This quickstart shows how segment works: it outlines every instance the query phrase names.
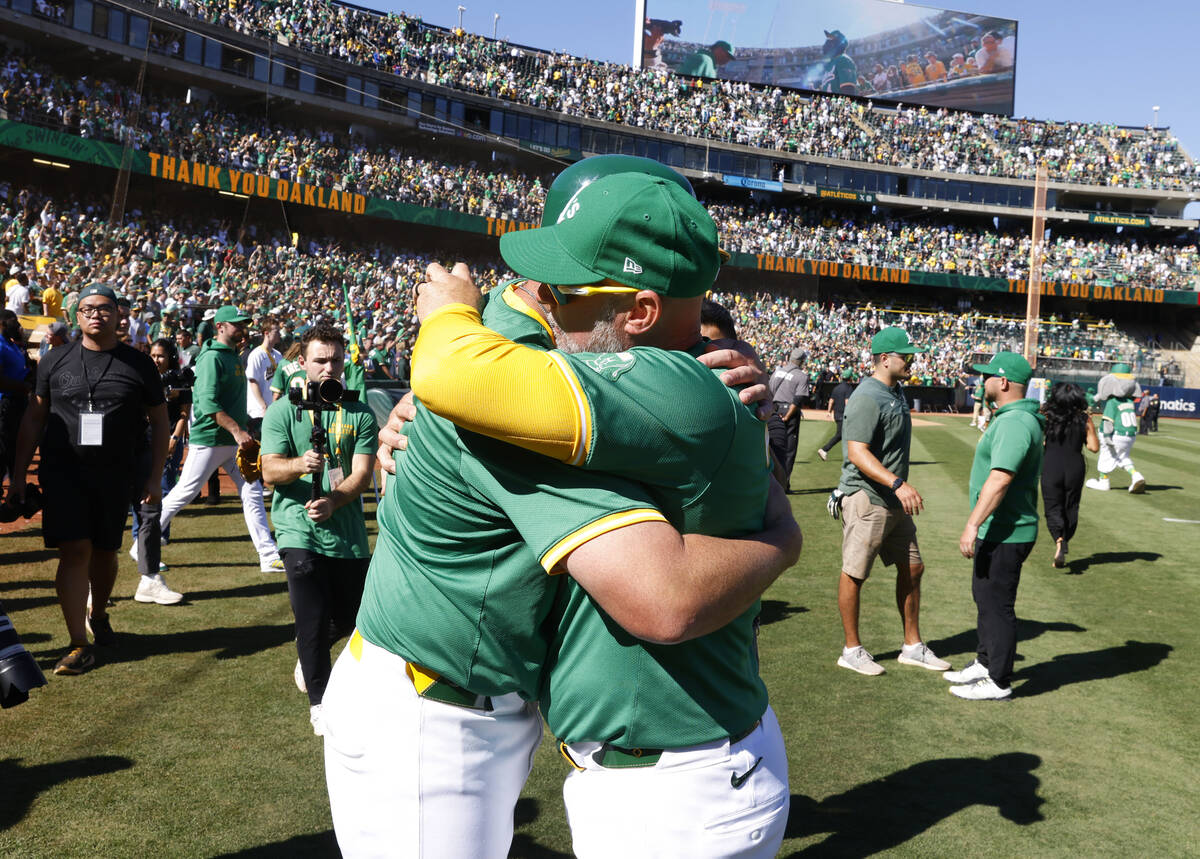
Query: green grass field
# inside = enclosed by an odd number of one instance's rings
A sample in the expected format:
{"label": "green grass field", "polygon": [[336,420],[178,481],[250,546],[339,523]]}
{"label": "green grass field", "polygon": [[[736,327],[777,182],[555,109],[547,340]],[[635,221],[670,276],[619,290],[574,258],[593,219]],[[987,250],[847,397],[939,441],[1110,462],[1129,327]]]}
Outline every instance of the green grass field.
{"label": "green grass field", "polygon": [[[874,679],[834,667],[842,639],[835,601],[841,531],[823,509],[839,468],[814,456],[833,425],[806,420],[794,477],[794,505],[807,537],[801,561],[764,595],[761,665],[788,744],[793,799],[784,855],[1025,856],[1183,856],[1200,854],[1196,799],[1200,757],[1197,597],[1200,524],[1164,520],[1200,520],[1200,422],[1163,421],[1160,434],[1138,438],[1133,457],[1149,482],[1147,495],[1086,492],[1068,572],[1051,569],[1051,542],[1044,535],[1025,567],[1017,608],[1021,622],[1015,698],[1008,702],[965,702],[950,696],[940,675],[894,663],[901,639],[890,572],[877,566],[863,593],[862,639],[889,671]],[[219,508],[190,507],[176,520],[173,543],[164,550],[171,585],[189,594],[185,605],[162,607],[132,602],[137,573],[124,553],[112,619],[121,643],[100,651],[100,666],[82,677],[53,677],[21,707],[0,713],[0,856],[321,856],[335,854],[318,740],[310,733],[306,699],[292,684],[292,622],[282,575],[259,574],[238,506],[228,497]],[[968,564],[956,550],[966,510],[966,479],[977,433],[962,420],[935,416],[914,431],[912,482],[927,500],[918,525],[925,562],[922,632],[935,651],[961,668],[976,646]],[[48,673],[67,643],[53,588],[54,561],[35,528],[1,537],[0,596],[28,647]],[[544,742],[518,812],[513,856],[552,857],[571,853],[560,792],[567,765]]]}

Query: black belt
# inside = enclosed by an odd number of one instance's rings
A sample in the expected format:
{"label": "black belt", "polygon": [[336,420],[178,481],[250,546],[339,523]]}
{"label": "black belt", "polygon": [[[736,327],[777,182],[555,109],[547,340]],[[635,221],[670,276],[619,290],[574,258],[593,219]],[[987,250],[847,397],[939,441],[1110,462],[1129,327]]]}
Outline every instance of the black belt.
{"label": "black belt", "polygon": [[[636,748],[627,748],[617,747],[606,743],[592,755],[593,761],[601,767],[612,769],[656,766],[666,749]],[[761,717],[743,731],[728,737],[729,744],[733,745],[749,736],[761,725]],[[572,766],[577,766],[567,753],[565,743],[560,742],[560,751]]]}

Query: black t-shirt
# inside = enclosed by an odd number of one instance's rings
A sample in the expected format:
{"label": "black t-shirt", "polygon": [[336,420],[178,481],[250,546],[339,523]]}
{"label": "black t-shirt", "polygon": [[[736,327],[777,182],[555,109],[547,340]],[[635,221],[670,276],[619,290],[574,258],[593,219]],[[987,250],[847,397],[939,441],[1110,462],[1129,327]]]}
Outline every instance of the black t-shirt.
{"label": "black t-shirt", "polygon": [[[52,349],[42,359],[38,368],[36,390],[38,396],[49,401],[49,413],[41,447],[43,463],[52,468],[68,468],[83,465],[124,470],[131,467],[145,437],[146,408],[164,403],[163,389],[154,363],[147,355],[123,343],[108,351],[94,351],[83,348],[81,340]],[[79,444],[80,414],[88,411],[89,392],[93,411],[104,414],[102,445],[84,447]]]}
{"label": "black t-shirt", "polygon": [[833,401],[833,412],[835,420],[841,420],[844,416],[846,402],[849,397],[854,391],[854,386],[844,381],[835,386],[831,394],[831,398]]}

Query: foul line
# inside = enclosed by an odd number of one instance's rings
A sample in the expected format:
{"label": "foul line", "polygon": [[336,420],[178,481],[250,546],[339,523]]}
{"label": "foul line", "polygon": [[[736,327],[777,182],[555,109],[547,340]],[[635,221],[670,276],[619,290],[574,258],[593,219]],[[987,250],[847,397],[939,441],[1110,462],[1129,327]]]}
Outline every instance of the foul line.
{"label": "foul line", "polygon": [[1200,520],[1192,520],[1182,519],[1163,517],[1163,521],[1168,522],[1174,523],[1195,524],[1200,524]]}

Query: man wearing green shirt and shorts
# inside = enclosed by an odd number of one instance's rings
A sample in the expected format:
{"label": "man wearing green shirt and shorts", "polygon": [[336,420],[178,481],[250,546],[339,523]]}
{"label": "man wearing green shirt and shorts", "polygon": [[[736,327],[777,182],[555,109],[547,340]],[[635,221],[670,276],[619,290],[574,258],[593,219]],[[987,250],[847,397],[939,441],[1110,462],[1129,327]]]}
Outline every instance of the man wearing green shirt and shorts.
{"label": "man wearing green shirt and shorts", "polygon": [[[271,515],[287,576],[289,596],[296,622],[296,645],[315,734],[322,734],[322,701],[331,669],[329,632],[331,622],[339,635],[351,632],[358,612],[370,557],[361,494],[371,483],[377,428],[371,409],[364,402],[344,401],[335,407],[316,411],[300,410],[286,398],[271,403],[264,416],[261,447],[263,480],[275,486]],[[345,360],[345,341],[339,329],[320,322],[302,335],[300,359],[308,386],[342,378]],[[319,421],[327,440],[324,454],[313,448],[314,419]],[[320,475],[319,497],[313,498],[314,475]]]}
{"label": "man wearing green shirt and shorts", "polygon": [[187,455],[178,481],[164,499],[160,522],[164,532],[178,512],[195,498],[210,477],[223,467],[229,475],[240,495],[246,524],[263,572],[283,571],[283,565],[268,525],[261,481],[250,483],[243,478],[236,464],[237,450],[254,442],[248,431],[245,372],[236,350],[244,335],[243,327],[251,318],[231,305],[221,307],[214,315],[216,334],[195,359],[192,419]]}
{"label": "man wearing green shirt and shorts", "polygon": [[977,607],[978,649],[976,659],[959,671],[944,672],[952,694],[968,700],[997,700],[1009,697],[1017,642],[1015,604],[1021,569],[1036,540],[1038,524],[1037,502],[1043,454],[1043,419],[1036,400],[1024,398],[1032,370],[1026,358],[1012,352],[998,352],[989,364],[977,364],[972,367],[984,375],[986,398],[996,406],[989,426],[976,448],[969,481],[971,511],[960,539],[960,553],[973,561],[972,593]]}
{"label": "man wearing green shirt and shorts", "polygon": [[919,627],[920,579],[924,571],[913,519],[923,508],[923,498],[908,482],[912,422],[910,411],[900,383],[910,377],[914,353],[925,351],[911,343],[904,329],[888,326],[874,335],[870,344],[875,367],[872,375],[864,379],[847,401],[843,422],[844,463],[840,482],[831,501],[831,512],[837,513],[838,493],[843,528],[842,565],[839,581],[838,602],[846,643],[836,665],[870,676],[886,673],[862,645],[859,635],[860,591],[878,555],[885,566],[896,565],[896,600],[901,612],[904,640],[897,662],[945,672],[951,665],[940,659],[922,642]]}

